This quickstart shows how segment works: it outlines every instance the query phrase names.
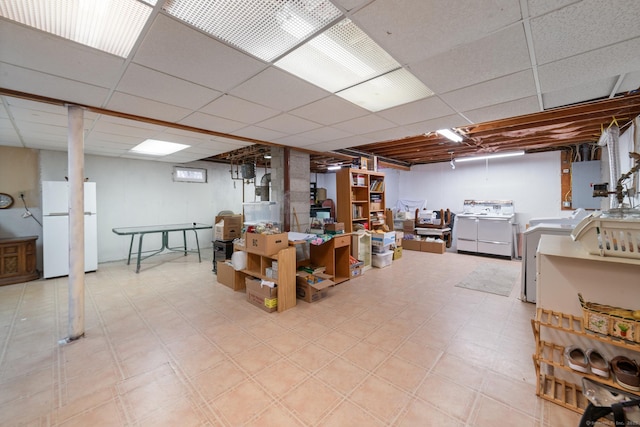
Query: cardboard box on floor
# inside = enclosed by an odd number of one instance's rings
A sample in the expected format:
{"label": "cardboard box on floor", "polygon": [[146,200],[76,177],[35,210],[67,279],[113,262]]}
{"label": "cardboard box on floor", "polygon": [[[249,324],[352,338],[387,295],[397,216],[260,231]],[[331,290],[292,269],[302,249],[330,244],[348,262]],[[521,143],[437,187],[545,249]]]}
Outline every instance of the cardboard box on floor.
{"label": "cardboard box on floor", "polygon": [[419,240],[411,239],[402,239],[402,248],[407,249],[405,250],[420,251],[421,249],[421,243]]}
{"label": "cardboard box on floor", "polygon": [[301,299],[309,303],[318,301],[328,296],[328,287],[335,285],[335,282],[331,281],[330,276],[322,273],[310,274],[303,271],[298,271],[296,277],[296,295],[298,299]]}
{"label": "cardboard box on floor", "polygon": [[233,266],[227,263],[227,261],[217,261],[217,279],[218,283],[222,284],[236,291],[245,290],[245,280],[246,274],[240,271],[236,271]]}
{"label": "cardboard box on floor", "polygon": [[214,222],[214,240],[232,240],[241,237],[242,231],[242,215],[238,214],[236,215],[230,215],[216,216]]}
{"label": "cardboard box on floor", "polygon": [[261,280],[253,277],[246,277],[245,281],[246,289],[247,301],[267,312],[272,312],[277,310],[277,288],[272,288],[268,286],[261,286]]}
{"label": "cardboard box on floor", "polygon": [[402,248],[408,250],[435,253],[441,254],[445,253],[445,242],[441,241],[440,242],[434,241],[428,241],[412,239],[402,239]]}

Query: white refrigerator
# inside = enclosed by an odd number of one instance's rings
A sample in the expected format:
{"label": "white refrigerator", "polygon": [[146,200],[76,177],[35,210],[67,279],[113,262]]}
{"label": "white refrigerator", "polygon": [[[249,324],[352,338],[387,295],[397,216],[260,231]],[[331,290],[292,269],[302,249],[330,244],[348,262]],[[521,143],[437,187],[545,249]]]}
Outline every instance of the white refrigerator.
{"label": "white refrigerator", "polygon": [[[69,275],[69,183],[65,181],[42,181],[42,190],[43,234],[43,278],[50,278]],[[96,182],[85,182],[84,186],[85,272],[96,271],[98,266],[97,247],[97,229]]]}

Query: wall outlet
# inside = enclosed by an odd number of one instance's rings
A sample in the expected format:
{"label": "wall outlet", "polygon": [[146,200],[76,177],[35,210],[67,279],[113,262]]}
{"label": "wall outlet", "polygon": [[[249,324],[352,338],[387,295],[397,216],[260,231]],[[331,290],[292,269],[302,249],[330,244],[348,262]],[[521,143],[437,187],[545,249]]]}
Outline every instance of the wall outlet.
{"label": "wall outlet", "polygon": [[568,208],[572,207],[571,206],[571,202],[569,201],[564,201],[563,203],[563,207]]}

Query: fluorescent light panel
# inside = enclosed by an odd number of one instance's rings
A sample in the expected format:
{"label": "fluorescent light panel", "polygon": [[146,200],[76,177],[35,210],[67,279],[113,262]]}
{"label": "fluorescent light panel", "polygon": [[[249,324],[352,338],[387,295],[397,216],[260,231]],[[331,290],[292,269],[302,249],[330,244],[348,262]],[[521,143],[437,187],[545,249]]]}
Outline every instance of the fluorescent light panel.
{"label": "fluorescent light panel", "polygon": [[345,19],[277,61],[274,65],[287,71],[328,91],[333,93],[396,69],[400,68],[400,64],[378,45],[350,20]]}
{"label": "fluorescent light panel", "polygon": [[127,57],[139,36],[152,10],[150,6],[155,5],[156,0],[147,0],[146,4],[136,0],[22,0],[18,1],[0,1],[0,16],[81,44],[122,57]]}
{"label": "fluorescent light panel", "polygon": [[341,16],[341,11],[328,0],[261,1],[213,0],[174,0],[165,3],[163,9],[169,14],[223,41],[267,62],[277,58]]}
{"label": "fluorescent light panel", "polygon": [[336,95],[346,100],[373,112],[379,111],[428,97],[434,93],[419,80],[405,69],[399,69],[336,93]]}
{"label": "fluorescent light panel", "polygon": [[138,145],[129,151],[140,154],[144,154],[156,156],[164,156],[178,152],[189,147],[189,145],[175,143],[157,140],[148,139]]}
{"label": "fluorescent light panel", "polygon": [[328,165],[327,170],[337,170],[341,169],[341,166],[339,165],[331,165],[333,166],[329,166]]}
{"label": "fluorescent light panel", "polygon": [[449,129],[441,129],[436,131],[439,134],[445,137],[454,142],[461,142],[463,139],[460,135],[456,133]]}
{"label": "fluorescent light panel", "polygon": [[519,151],[507,152],[488,155],[478,156],[466,157],[458,158],[454,159],[456,163],[460,162],[464,162],[480,160],[493,159],[500,158],[518,156],[526,154],[521,150]]}

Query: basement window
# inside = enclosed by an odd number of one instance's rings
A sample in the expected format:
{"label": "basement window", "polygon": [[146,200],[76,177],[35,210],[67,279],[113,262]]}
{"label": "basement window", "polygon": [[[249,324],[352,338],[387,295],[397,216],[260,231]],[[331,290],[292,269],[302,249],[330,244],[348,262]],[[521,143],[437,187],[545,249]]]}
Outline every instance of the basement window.
{"label": "basement window", "polygon": [[190,168],[178,166],[174,166],[173,179],[174,182],[188,182],[203,183],[207,183],[207,170],[203,168]]}

